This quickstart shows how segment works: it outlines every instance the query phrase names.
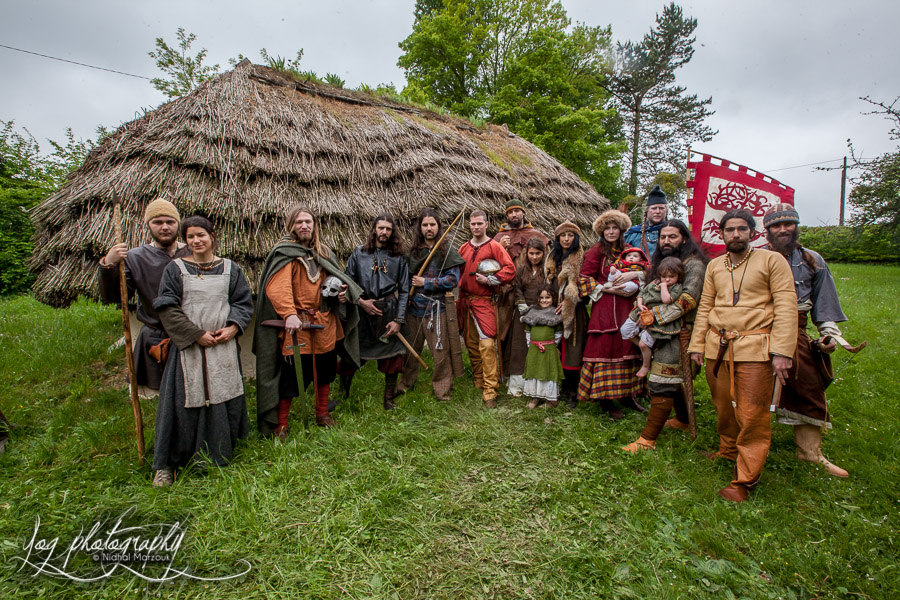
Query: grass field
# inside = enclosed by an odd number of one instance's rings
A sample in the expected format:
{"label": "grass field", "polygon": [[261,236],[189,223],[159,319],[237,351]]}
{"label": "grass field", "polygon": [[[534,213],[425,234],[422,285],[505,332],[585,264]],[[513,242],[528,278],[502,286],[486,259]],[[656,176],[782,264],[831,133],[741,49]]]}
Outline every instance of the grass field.
{"label": "grass field", "polygon": [[[825,454],[852,473],[848,480],[835,480],[814,466],[795,462],[790,428],[777,426],[762,483],[748,503],[733,506],[714,495],[730,478],[730,466],[701,459],[698,451],[716,448],[715,417],[703,377],[697,379],[699,440],[668,430],[658,439],[658,451],[631,456],[618,449],[638,436],[645,418],[634,412],[614,423],[593,407],[524,410],[523,400],[504,399],[497,410],[485,411],[470,376],[458,381],[450,404],[432,401],[424,374],[416,391],[401,397],[397,411],[381,410],[381,377],[370,364],[354,384],[361,395],[336,411],[337,429],[302,435],[295,406],[294,432],[284,445],[250,435],[230,466],[201,475],[185,474],[170,489],[153,489],[149,467],[138,468],[120,350],[108,355],[107,348],[120,334],[118,310],[82,301],[66,310],[53,310],[25,297],[0,300],[0,407],[17,426],[0,464],[0,597],[81,598],[167,597],[264,598],[900,598],[900,507],[898,453],[897,347],[890,341],[899,329],[900,266],[838,265],[833,267],[846,314],[845,337],[854,342],[869,340],[869,347],[841,370],[830,394],[835,430],[825,436]],[[217,577],[251,569],[243,578],[225,582],[200,582],[181,577],[169,583],[148,583],[122,570],[96,583],[77,583],[34,574],[20,560],[40,518],[40,537],[58,537],[60,549],[99,518],[130,510],[136,523],[183,521],[187,532],[175,563],[198,576]],[[155,405],[143,404],[148,445],[152,443]],[[89,555],[70,560],[71,571],[90,573]],[[252,383],[248,385],[252,420],[255,408]],[[850,355],[835,354],[838,369]]]}

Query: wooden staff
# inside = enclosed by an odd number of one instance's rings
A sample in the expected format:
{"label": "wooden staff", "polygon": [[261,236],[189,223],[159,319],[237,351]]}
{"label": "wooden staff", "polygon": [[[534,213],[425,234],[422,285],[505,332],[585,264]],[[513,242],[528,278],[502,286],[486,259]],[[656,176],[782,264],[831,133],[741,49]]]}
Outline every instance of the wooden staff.
{"label": "wooden staff", "polygon": [[[418,277],[422,277],[428,266],[431,260],[441,245],[447,235],[457,223],[464,213],[465,209],[462,209],[458,216],[454,220],[438,240],[422,264],[417,274]],[[415,293],[415,286],[412,286],[410,290],[410,297]]]}
{"label": "wooden staff", "polygon": [[[125,342],[125,350],[130,386],[130,396],[134,417],[139,463],[141,467],[144,463],[145,445],[142,413],[138,396],[138,387],[134,365],[133,350],[128,305],[128,293],[125,269],[125,260],[119,262],[119,277],[122,317]],[[117,197],[114,201],[114,213],[113,217],[114,223],[116,244],[124,242],[121,221],[121,202]]]}
{"label": "wooden staff", "polygon": [[395,335],[401,343],[405,346],[407,350],[420,364],[424,369],[428,370],[429,366],[415,350],[405,337],[398,331]]}

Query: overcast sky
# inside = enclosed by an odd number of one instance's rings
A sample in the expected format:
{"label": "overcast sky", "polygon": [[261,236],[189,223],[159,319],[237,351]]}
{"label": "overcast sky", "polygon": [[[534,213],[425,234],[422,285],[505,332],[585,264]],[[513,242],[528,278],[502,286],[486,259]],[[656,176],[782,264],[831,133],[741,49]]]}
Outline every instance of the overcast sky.
{"label": "overcast sky", "polygon": [[[717,0],[682,2],[685,13],[698,19],[696,51],[692,62],[678,73],[678,82],[702,97],[712,96],[715,114],[708,123],[719,133],[700,149],[766,173],[796,189],[796,202],[804,224],[837,224],[839,208],[840,172],[815,172],[813,167],[787,168],[830,160],[825,166],[838,166],[849,137],[865,157],[873,157],[897,146],[888,139],[889,123],[877,116],[861,116],[868,107],[857,98],[866,95],[889,103],[900,94],[900,2],[865,0],[758,0],[740,3]],[[227,59],[241,53],[259,63],[259,48],[292,59],[299,47],[305,50],[302,66],[323,75],[331,71],[346,80],[348,86],[393,82],[401,90],[405,79],[396,64],[400,51],[397,44],[411,32],[414,0],[295,0],[280,2],[191,1],[4,0],[0,30],[0,44],[147,77],[159,74],[148,53],[160,35],[174,47],[178,26],[198,35],[192,51],[208,48],[208,62],[229,69]],[[114,128],[166,100],[147,80],[87,68],[0,48],[0,119],[28,129],[48,149],[46,139],[62,140],[67,126],[79,137],[92,138],[98,124]],[[615,40],[638,40],[652,27],[664,1],[563,0],[571,19],[593,25],[611,25]]]}

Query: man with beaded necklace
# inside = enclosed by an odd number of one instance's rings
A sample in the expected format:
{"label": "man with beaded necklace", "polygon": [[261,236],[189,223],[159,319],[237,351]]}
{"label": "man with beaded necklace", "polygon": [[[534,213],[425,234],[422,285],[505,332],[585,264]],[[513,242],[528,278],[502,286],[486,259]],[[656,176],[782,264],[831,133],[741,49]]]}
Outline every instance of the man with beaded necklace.
{"label": "man with beaded necklace", "polygon": [[708,264],[701,298],[689,349],[693,361],[700,365],[706,357],[706,376],[718,417],[719,450],[709,457],[735,461],[735,477],[729,485],[717,493],[727,501],[741,502],[747,499],[749,489],[758,483],[771,444],[771,426],[769,408],[776,383],[785,384],[797,341],[797,301],[790,267],[779,253],[750,247],[750,240],[756,227],[755,219],[749,211],[738,209],[725,214],[718,223],[728,252]]}

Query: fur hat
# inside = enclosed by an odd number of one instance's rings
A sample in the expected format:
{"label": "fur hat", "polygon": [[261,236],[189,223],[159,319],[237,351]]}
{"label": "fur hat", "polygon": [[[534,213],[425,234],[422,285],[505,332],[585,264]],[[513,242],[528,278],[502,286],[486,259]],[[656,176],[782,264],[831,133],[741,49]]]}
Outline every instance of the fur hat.
{"label": "fur hat", "polygon": [[157,199],[150,202],[146,207],[143,220],[145,225],[149,223],[153,219],[159,217],[171,217],[180,223],[181,219],[178,210],[172,203],[167,200],[161,199]]}
{"label": "fur hat", "polygon": [[594,222],[592,228],[594,232],[598,237],[602,236],[604,230],[608,225],[613,224],[619,228],[623,235],[631,227],[632,223],[628,215],[615,209],[611,209],[602,213]]}
{"label": "fur hat", "polygon": [[583,235],[581,230],[577,225],[570,221],[565,221],[556,228],[554,232],[554,237],[558,237],[567,232],[575,234],[580,237]]}
{"label": "fur hat", "polygon": [[794,223],[799,225],[800,219],[796,208],[792,205],[784,203],[779,203],[769,208],[764,215],[764,227],[766,228],[779,223]]}
{"label": "fur hat", "polygon": [[512,209],[517,208],[525,212],[524,204],[521,199],[517,199],[512,199],[506,202],[505,209],[507,213]]}
{"label": "fur hat", "polygon": [[667,199],[666,195],[661,188],[660,185],[656,185],[649,193],[647,197],[646,206],[662,204],[664,205],[667,204]]}

